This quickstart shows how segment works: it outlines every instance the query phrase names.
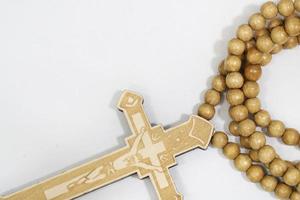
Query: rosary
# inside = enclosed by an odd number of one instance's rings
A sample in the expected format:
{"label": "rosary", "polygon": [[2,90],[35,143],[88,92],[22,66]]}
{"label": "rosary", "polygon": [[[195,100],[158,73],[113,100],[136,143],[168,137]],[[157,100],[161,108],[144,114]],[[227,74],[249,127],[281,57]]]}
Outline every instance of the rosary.
{"label": "rosary", "polygon": [[[266,143],[266,136],[280,138],[285,145],[300,146],[300,135],[298,131],[292,128],[287,128],[282,121],[272,119],[268,111],[264,110],[258,97],[261,88],[257,82],[261,77],[263,67],[271,62],[272,55],[279,53],[283,49],[291,49],[300,44],[300,0],[280,0],[278,4],[270,1],[262,5],[260,11],[250,17],[249,22],[238,27],[235,38],[228,42],[228,55],[219,66],[217,75],[213,78],[211,86],[205,94],[204,103],[200,104],[197,115],[193,115],[184,123],[166,130],[161,125],[152,126],[144,110],[142,96],[132,91],[124,91],[118,103],[118,109],[124,113],[132,133],[125,139],[126,145],[122,148],[102,157],[95,159],[17,192],[0,198],[0,200],[67,200],[75,198],[137,173],[140,179],[149,177],[157,194],[157,198],[161,200],[180,200],[184,197],[176,189],[175,183],[169,172],[169,168],[176,165],[175,157],[187,152],[198,148],[207,149],[209,145],[221,149],[225,156],[234,162],[236,169],[245,173],[251,182],[259,184],[265,191],[274,193],[280,199],[300,200],[300,162],[297,163],[280,158],[275,149]],[[219,105],[223,94],[230,105],[229,114],[232,120],[229,125],[229,133],[239,138],[239,143],[230,142],[226,133],[214,130],[213,126],[209,121],[215,116],[215,106]]]}

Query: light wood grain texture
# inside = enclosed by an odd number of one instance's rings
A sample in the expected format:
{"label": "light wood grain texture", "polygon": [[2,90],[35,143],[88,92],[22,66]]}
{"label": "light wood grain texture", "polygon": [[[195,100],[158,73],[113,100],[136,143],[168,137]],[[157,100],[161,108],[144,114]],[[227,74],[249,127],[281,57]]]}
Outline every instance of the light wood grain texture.
{"label": "light wood grain texture", "polygon": [[142,106],[143,98],[135,93],[126,90],[122,95],[119,102],[118,107],[125,115],[130,127],[132,134],[126,140],[126,146],[110,154],[100,158],[96,159],[37,184],[3,198],[7,200],[61,200],[72,199],[131,175],[137,173],[140,178],[150,177],[158,196],[158,199],[165,200],[177,200],[182,199],[182,195],[177,192],[175,185],[168,169],[176,164],[175,157],[176,156],[196,148],[206,149],[212,136],[213,130],[213,126],[206,120],[197,116],[191,116],[188,121],[170,129],[166,130],[160,125],[152,127]]}

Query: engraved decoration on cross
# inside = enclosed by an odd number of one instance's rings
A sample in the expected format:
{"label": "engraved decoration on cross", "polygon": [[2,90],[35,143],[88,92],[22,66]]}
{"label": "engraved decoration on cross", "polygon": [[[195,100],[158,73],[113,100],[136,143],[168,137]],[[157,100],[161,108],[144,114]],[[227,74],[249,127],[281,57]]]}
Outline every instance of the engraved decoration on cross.
{"label": "engraved decoration on cross", "polygon": [[160,125],[152,127],[143,108],[143,98],[139,95],[130,91],[124,91],[119,101],[118,108],[123,111],[128,122],[132,133],[126,140],[126,146],[116,151],[97,159],[88,162],[82,165],[66,171],[56,176],[41,182],[5,197],[1,197],[0,200],[63,200],[72,199],[112,183],[135,173],[142,179],[148,177],[150,178],[160,200],[178,200],[182,199],[182,195],[178,193],[172,178],[169,172],[169,168],[176,165],[175,157],[196,148],[206,149],[207,148],[213,133],[213,126],[206,120],[193,114],[188,121],[170,129],[166,130]]}

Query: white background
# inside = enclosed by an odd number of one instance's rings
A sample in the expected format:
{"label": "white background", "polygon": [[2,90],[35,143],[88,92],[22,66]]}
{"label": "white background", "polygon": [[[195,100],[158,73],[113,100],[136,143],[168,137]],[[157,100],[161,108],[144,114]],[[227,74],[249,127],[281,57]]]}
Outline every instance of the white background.
{"label": "white background", "polygon": [[[0,5],[0,180],[0,194],[7,194],[79,163],[115,150],[124,145],[124,138],[129,135],[129,129],[124,117],[115,107],[122,89],[129,89],[137,91],[145,97],[145,108],[152,123],[161,123],[169,126],[179,121],[188,120],[188,115],[196,111],[197,105],[203,97],[203,91],[208,87],[211,77],[216,73],[217,65],[226,54],[226,45],[228,40],[233,37],[237,26],[247,21],[248,16],[258,10],[262,0],[229,0],[225,1],[177,0],[124,0],[55,0],[51,1],[31,0],[1,0]],[[196,150],[177,158],[179,165],[170,170],[180,192],[189,200],[210,199],[248,199],[275,199],[272,195],[263,191],[259,186],[251,183],[216,149],[210,148],[206,151]],[[266,67],[261,82],[263,107],[271,111],[273,118],[284,120],[287,126],[299,128],[299,121],[300,48],[282,52],[274,58],[272,64]],[[81,200],[108,200],[157,199],[150,180],[140,180],[133,176],[79,198]],[[299,159],[299,149],[284,146],[275,140],[269,140],[285,159]],[[224,102],[214,121],[217,130],[224,130],[228,121],[227,106]]]}

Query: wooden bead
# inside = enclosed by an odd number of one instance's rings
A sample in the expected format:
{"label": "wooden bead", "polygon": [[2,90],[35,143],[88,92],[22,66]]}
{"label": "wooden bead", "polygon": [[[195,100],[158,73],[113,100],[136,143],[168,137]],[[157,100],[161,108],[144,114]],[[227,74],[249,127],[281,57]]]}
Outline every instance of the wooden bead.
{"label": "wooden bead", "polygon": [[247,171],[247,176],[250,181],[255,183],[260,182],[263,178],[265,173],[264,172],[263,168],[261,166],[257,165],[252,165]]}
{"label": "wooden bead", "polygon": [[225,70],[225,65],[223,60],[219,65],[218,68],[219,73],[224,76],[227,75],[228,72]]}
{"label": "wooden bead", "polygon": [[294,168],[290,167],[292,168],[289,168],[285,174],[284,173],[283,179],[286,184],[291,186],[295,186],[300,183],[300,171],[298,169]]}
{"label": "wooden bead", "polygon": [[217,148],[223,148],[228,142],[228,136],[223,132],[215,132],[215,133],[212,138],[212,145]]}
{"label": "wooden bead", "polygon": [[249,137],[240,136],[240,144],[243,148],[250,149],[251,149],[249,139]]}
{"label": "wooden bead", "polygon": [[269,30],[271,30],[276,27],[279,26],[283,25],[283,21],[279,18],[275,18],[271,20],[270,21],[268,26]]}
{"label": "wooden bead", "polygon": [[252,81],[248,81],[244,83],[243,89],[244,95],[249,98],[254,98],[259,94],[260,90],[259,86],[256,82]]}
{"label": "wooden bead", "polygon": [[255,81],[259,80],[262,74],[262,70],[260,66],[258,65],[247,65],[244,70],[244,75],[246,79],[251,81]]}
{"label": "wooden bead", "polygon": [[250,145],[252,149],[257,150],[261,148],[265,145],[266,141],[266,137],[265,136],[262,132],[257,132],[257,131],[253,133],[250,137]]}
{"label": "wooden bead", "polygon": [[238,127],[238,122],[232,121],[231,121],[229,125],[229,130],[231,134],[235,136],[239,136]]}
{"label": "wooden bead", "polygon": [[275,189],[278,183],[278,181],[275,177],[271,176],[266,176],[260,181],[262,182],[260,182],[263,189],[269,192],[273,192]]}
{"label": "wooden bead", "polygon": [[268,35],[263,35],[265,36],[258,37],[257,40],[256,44],[259,51],[266,53],[270,53],[272,51],[274,44],[272,40]]}
{"label": "wooden bead", "polygon": [[258,110],[259,112],[261,108],[261,104],[259,99],[257,98],[250,98],[252,99],[247,99],[245,102],[245,106],[246,106],[250,114],[251,113],[253,114],[258,112]]}
{"label": "wooden bead", "polygon": [[238,105],[243,103],[245,98],[243,91],[239,89],[231,89],[227,92],[226,97],[226,98],[229,104],[233,106]]}
{"label": "wooden bead", "polygon": [[250,157],[246,154],[239,154],[235,160],[234,159],[234,164],[237,170],[244,172],[248,170],[252,163],[252,161]]}
{"label": "wooden bead", "polygon": [[212,81],[212,86],[216,91],[223,92],[226,88],[226,86],[225,77],[221,75],[218,75],[214,77]]}
{"label": "wooden bead", "polygon": [[270,136],[275,137],[280,137],[284,134],[285,130],[285,126],[281,121],[277,120],[272,120],[269,125],[268,128],[268,132]]}
{"label": "wooden bead", "polygon": [[295,129],[289,128],[287,129],[286,129],[283,135],[282,139],[285,144],[290,145],[295,145],[299,144],[300,138],[299,132]]}
{"label": "wooden bead", "polygon": [[219,92],[213,89],[209,90],[205,93],[205,102],[211,105],[215,106],[220,103],[221,99],[221,96]]}
{"label": "wooden bead", "polygon": [[257,30],[255,33],[256,38],[258,38],[262,36],[269,35],[270,33],[268,29],[266,28],[262,28],[264,29]]}
{"label": "wooden bead", "polygon": [[237,31],[237,37],[243,41],[246,42],[251,40],[254,36],[253,29],[248,25],[245,24],[240,26],[239,27]]}
{"label": "wooden bead", "polygon": [[298,45],[300,45],[300,34],[299,36],[291,37],[289,39],[284,45],[284,46],[286,49],[290,49],[294,48]]}
{"label": "wooden bead", "polygon": [[300,183],[299,183],[296,188],[297,191],[300,192]]}
{"label": "wooden bead", "polygon": [[283,48],[287,49],[291,49],[297,47],[298,45],[298,38],[296,37],[289,37],[287,41],[283,46]]}
{"label": "wooden bead", "polygon": [[277,54],[278,53],[283,49],[282,45],[278,44],[275,44],[271,53],[273,54]]}
{"label": "wooden bead", "polygon": [[230,108],[229,112],[230,116],[234,121],[238,122],[243,120],[247,118],[248,116],[248,112],[247,108],[243,105],[236,105],[238,106],[234,106]]}
{"label": "wooden bead", "polygon": [[266,20],[265,19],[260,13],[255,13],[257,14],[252,15],[249,20],[249,25],[255,30],[259,30],[264,28],[266,24]]}
{"label": "wooden bead", "polygon": [[278,26],[273,29],[272,28],[271,35],[272,41],[277,44],[281,44],[281,45],[285,43],[288,39],[288,35],[285,31],[285,30],[282,26]]}
{"label": "wooden bead", "polygon": [[256,41],[253,39],[247,42],[246,43],[246,49],[249,50],[252,48],[254,48],[256,45]]}
{"label": "wooden bead", "polygon": [[214,106],[213,106],[209,104],[205,103],[203,104],[202,104],[199,106],[198,113],[199,116],[204,118],[208,120],[212,119],[215,114],[215,110]]}
{"label": "wooden bead", "polygon": [[280,177],[283,176],[286,171],[287,171],[288,167],[287,163],[284,161],[278,158],[275,158],[270,164],[269,168],[272,175]]}
{"label": "wooden bead", "polygon": [[267,164],[274,160],[276,156],[276,152],[275,152],[274,148],[268,145],[263,146],[258,152],[258,155],[259,159],[262,163]]}
{"label": "wooden bead", "polygon": [[262,61],[263,53],[259,51],[255,48],[252,48],[248,50],[247,57],[248,62],[252,64],[260,64]]}
{"label": "wooden bead", "polygon": [[241,60],[238,56],[232,55],[230,55],[226,58],[225,63],[225,70],[228,72],[236,72],[240,70],[241,66]]}
{"label": "wooden bead", "polygon": [[275,193],[278,198],[283,199],[288,199],[290,196],[292,192],[292,188],[289,186],[283,183],[279,183],[275,189]]}
{"label": "wooden bead", "polygon": [[290,35],[288,36],[298,36],[300,33],[300,19],[298,17],[294,16],[290,17],[285,20],[285,28],[286,32]]}
{"label": "wooden bead", "polygon": [[[269,53],[263,53],[261,65],[264,66],[270,63],[272,59],[272,55]],[[273,52],[274,48],[273,46],[273,50],[270,52]]]}
{"label": "wooden bead", "polygon": [[290,199],[293,200],[300,200],[300,193],[295,191],[291,194]]}
{"label": "wooden bead", "polygon": [[262,15],[267,19],[270,19],[276,17],[278,13],[278,10],[276,4],[271,1],[269,1],[262,5],[261,10]]}
{"label": "wooden bead", "polygon": [[261,127],[266,127],[270,124],[271,120],[270,114],[266,111],[265,110],[261,110],[255,114],[254,119],[257,125]]}
{"label": "wooden bead", "polygon": [[279,12],[281,15],[286,17],[292,15],[294,12],[294,4],[292,0],[280,0],[280,2],[278,4],[278,8]]}
{"label": "wooden bead", "polygon": [[253,120],[249,119],[244,119],[246,120],[241,121],[239,124],[238,130],[240,135],[246,137],[247,137],[254,133],[256,128],[256,125]]}
{"label": "wooden bead", "polygon": [[295,9],[299,12],[300,12],[300,0],[295,0],[294,5]]}
{"label": "wooden bead", "polygon": [[251,159],[255,162],[258,162],[259,161],[258,156],[258,151],[256,150],[250,150],[249,155]]}
{"label": "wooden bead", "polygon": [[229,159],[233,160],[240,154],[240,150],[239,146],[235,143],[229,143],[223,148],[223,152],[225,156]]}
{"label": "wooden bead", "polygon": [[244,82],[244,79],[242,75],[238,72],[231,72],[233,73],[229,73],[226,77],[226,84],[228,88],[233,89],[237,89],[242,87]]}
{"label": "wooden bead", "polygon": [[231,54],[239,56],[243,54],[246,48],[246,46],[244,42],[242,40],[238,39],[235,38],[235,39],[230,40],[228,46],[228,52]]}
{"label": "wooden bead", "polygon": [[294,163],[290,161],[286,160],[285,159],[286,164],[287,162],[288,168],[295,168]]}
{"label": "wooden bead", "polygon": [[300,170],[300,162],[296,163],[295,167],[299,170]]}

